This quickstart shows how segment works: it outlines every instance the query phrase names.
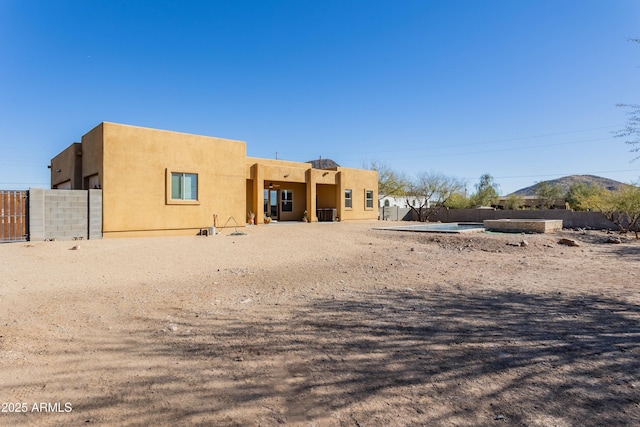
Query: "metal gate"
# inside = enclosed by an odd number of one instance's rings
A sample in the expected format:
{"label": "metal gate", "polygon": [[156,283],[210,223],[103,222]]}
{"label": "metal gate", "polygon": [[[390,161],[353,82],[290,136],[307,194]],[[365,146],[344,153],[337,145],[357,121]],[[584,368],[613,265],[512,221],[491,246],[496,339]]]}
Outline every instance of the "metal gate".
{"label": "metal gate", "polygon": [[28,191],[0,190],[0,242],[9,242],[26,241],[28,238],[27,232],[28,212]]}

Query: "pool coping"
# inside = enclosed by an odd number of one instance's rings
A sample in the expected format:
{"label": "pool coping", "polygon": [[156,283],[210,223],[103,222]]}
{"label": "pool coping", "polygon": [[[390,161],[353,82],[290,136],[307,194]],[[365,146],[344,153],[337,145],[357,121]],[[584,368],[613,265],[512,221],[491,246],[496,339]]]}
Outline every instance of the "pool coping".
{"label": "pool coping", "polygon": [[[412,225],[397,226],[385,227],[376,227],[372,229],[378,230],[401,231],[417,232],[426,233],[441,233],[454,234],[469,233],[486,232],[483,223],[471,222],[456,222],[454,223],[424,223]],[[416,227],[422,227],[430,224],[452,224],[473,225],[477,225],[477,228],[473,228],[461,230],[456,230],[434,229],[430,230],[424,229],[419,229]]]}

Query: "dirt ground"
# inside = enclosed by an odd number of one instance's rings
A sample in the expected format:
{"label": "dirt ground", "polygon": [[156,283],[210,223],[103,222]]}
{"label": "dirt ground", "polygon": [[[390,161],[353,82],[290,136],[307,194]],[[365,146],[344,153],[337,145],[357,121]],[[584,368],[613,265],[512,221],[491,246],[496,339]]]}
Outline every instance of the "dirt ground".
{"label": "dirt ground", "polygon": [[[372,229],[390,222],[322,224],[276,224],[245,228],[246,236],[230,236],[230,229],[217,236],[12,243],[0,245],[0,425],[25,426],[93,425],[108,426],[167,425],[278,426],[640,426],[640,243],[630,236],[620,244],[605,244],[608,234],[598,231],[568,231],[544,235],[494,234],[479,233],[456,235],[399,232]],[[559,238],[574,239],[580,246],[558,245]]]}

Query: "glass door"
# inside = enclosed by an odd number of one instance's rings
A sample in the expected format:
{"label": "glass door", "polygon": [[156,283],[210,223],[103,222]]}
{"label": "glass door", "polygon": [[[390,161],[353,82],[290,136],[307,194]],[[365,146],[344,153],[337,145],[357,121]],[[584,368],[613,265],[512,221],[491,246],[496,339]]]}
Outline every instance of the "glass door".
{"label": "glass door", "polygon": [[264,211],[266,215],[270,216],[272,220],[278,220],[279,204],[279,190],[271,189],[264,189]]}

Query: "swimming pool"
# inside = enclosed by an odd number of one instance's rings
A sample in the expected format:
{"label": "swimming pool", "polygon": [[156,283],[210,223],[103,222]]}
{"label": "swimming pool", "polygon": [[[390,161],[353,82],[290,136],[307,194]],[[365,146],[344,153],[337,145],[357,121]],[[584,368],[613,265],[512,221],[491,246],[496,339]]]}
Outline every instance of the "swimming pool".
{"label": "swimming pool", "polygon": [[420,232],[445,233],[456,233],[479,232],[485,231],[483,223],[425,223],[423,224],[402,226],[386,227],[376,228],[382,230],[403,231]]}

